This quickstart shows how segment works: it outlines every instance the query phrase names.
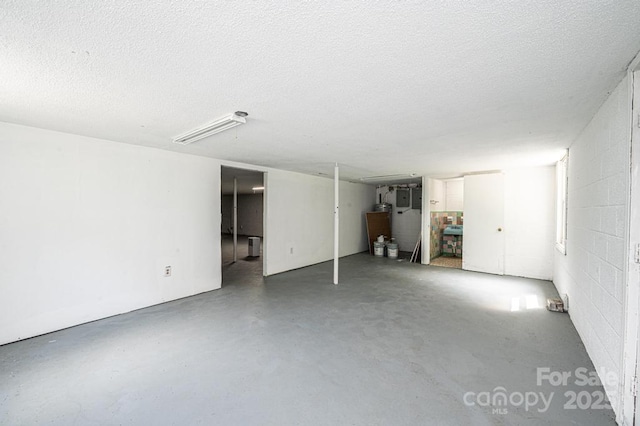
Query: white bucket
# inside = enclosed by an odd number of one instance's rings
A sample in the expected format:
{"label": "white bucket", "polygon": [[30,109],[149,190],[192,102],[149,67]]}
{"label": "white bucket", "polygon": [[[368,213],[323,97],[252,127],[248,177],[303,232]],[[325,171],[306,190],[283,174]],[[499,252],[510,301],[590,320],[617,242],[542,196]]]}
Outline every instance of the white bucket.
{"label": "white bucket", "polygon": [[387,245],[387,254],[389,258],[396,259],[398,258],[398,244],[392,243],[391,243]]}
{"label": "white bucket", "polygon": [[384,243],[381,243],[376,241],[375,243],[374,241],[374,255],[376,256],[383,257],[384,255]]}

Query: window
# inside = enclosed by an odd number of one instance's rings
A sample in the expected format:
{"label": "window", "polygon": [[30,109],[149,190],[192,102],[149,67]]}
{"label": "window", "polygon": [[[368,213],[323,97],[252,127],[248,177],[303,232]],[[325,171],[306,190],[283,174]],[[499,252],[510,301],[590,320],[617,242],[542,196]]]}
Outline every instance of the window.
{"label": "window", "polygon": [[556,163],[556,217],[556,247],[561,253],[566,254],[567,219],[567,182],[568,176],[567,172],[568,168],[568,153],[563,158]]}

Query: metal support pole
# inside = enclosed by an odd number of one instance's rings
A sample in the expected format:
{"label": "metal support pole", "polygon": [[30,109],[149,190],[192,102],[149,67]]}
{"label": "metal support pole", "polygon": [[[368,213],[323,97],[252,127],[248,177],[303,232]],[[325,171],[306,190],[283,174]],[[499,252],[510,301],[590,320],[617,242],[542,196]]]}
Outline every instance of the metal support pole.
{"label": "metal support pole", "polygon": [[233,263],[237,262],[237,248],[238,232],[237,234],[238,228],[237,211],[238,207],[237,202],[237,179],[238,178],[234,177],[233,198]]}
{"label": "metal support pole", "polygon": [[334,171],[334,273],[333,282],[336,286],[338,284],[339,252],[339,168],[337,162]]}

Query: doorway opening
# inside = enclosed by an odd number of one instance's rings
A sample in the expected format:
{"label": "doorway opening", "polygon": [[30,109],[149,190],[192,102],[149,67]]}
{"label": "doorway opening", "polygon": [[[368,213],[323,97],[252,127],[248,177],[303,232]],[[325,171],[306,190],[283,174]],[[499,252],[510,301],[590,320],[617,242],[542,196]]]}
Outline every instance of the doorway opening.
{"label": "doorway opening", "polygon": [[264,235],[264,191],[265,181],[263,172],[251,170],[222,166],[221,171],[221,243],[222,285],[242,282],[242,278],[259,278],[263,277]]}
{"label": "doorway opening", "polygon": [[[422,190],[422,177],[394,181],[376,186],[376,202],[373,207],[372,214],[385,215],[385,227],[368,229],[371,251],[373,255],[383,256],[400,261],[420,263],[421,244]],[[387,229],[386,233],[383,229]]]}
{"label": "doorway opening", "polygon": [[462,269],[463,259],[464,229],[464,178],[455,178],[445,180],[429,179],[429,191],[430,197],[429,201],[430,213],[430,265],[453,268]]}

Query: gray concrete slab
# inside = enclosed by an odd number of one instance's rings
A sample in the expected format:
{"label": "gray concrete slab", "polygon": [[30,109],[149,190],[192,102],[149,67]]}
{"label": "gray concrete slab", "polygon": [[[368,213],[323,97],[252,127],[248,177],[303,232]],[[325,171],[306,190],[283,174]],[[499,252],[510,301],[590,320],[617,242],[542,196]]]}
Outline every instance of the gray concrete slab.
{"label": "gray concrete slab", "polygon": [[263,258],[264,238],[261,239],[260,251],[261,255],[257,257],[248,256],[248,236],[238,236],[238,246],[237,261],[233,262],[233,236],[228,234],[222,234],[222,242],[221,246],[222,260],[223,285],[236,282],[243,283],[251,282],[256,278],[260,278],[263,274]]}
{"label": "gray concrete slab", "polygon": [[[613,425],[613,411],[605,409],[566,409],[567,392],[602,392],[601,386],[578,386],[573,376],[565,386],[536,385],[536,368],[575,373],[577,368],[594,369],[567,314],[553,314],[532,304],[557,295],[551,282],[474,273],[453,269],[423,266],[360,254],[341,260],[341,285],[333,286],[331,262],[266,278],[256,274],[226,272],[226,285],[219,290],[102,320],[0,347],[0,424],[73,424],[360,425],[519,425]],[[547,410],[542,402],[526,407],[520,404],[519,394],[533,402],[533,393],[552,400]],[[495,400],[496,406],[484,406],[485,396]],[[505,405],[497,398],[503,392],[509,399]],[[520,310],[512,312],[516,299]]]}

